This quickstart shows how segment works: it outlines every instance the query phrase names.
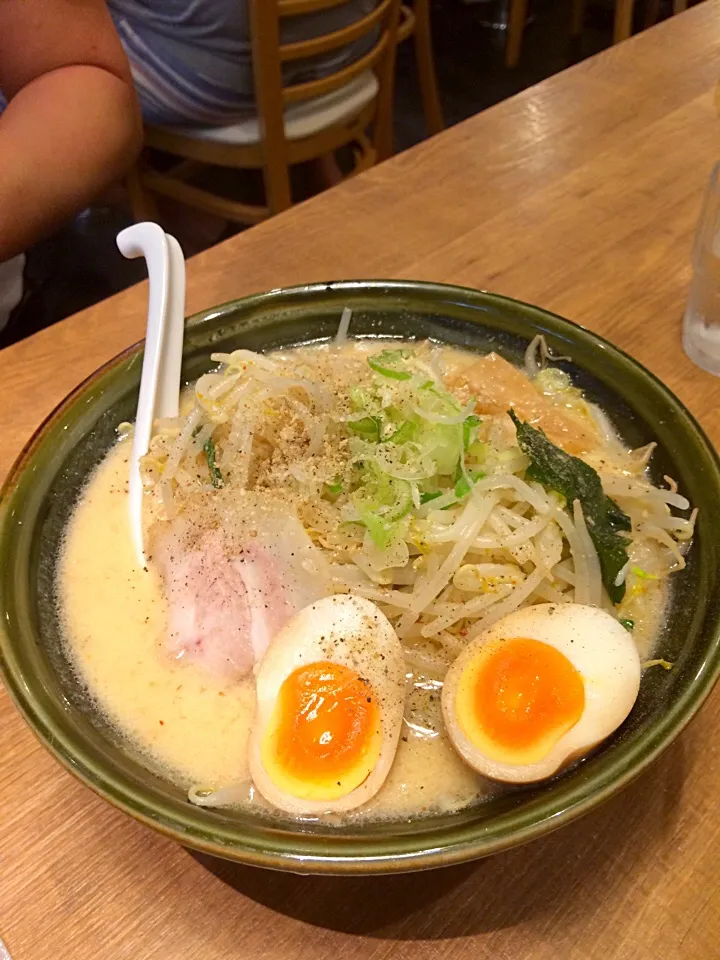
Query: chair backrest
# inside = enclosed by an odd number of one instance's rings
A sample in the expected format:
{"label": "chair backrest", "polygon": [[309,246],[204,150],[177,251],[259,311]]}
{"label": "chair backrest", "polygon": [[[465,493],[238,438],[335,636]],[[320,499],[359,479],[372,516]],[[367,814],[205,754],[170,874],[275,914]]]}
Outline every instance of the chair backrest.
{"label": "chair backrest", "polygon": [[[281,44],[281,23],[292,18],[321,13],[345,5],[348,0],[250,0],[250,24],[256,100],[267,152],[266,161],[272,165],[287,162],[283,115],[285,104],[314,98],[341,88],[365,71],[374,70],[379,82],[374,122],[376,145],[389,135],[392,125],[392,98],[400,0],[379,0],[371,12],[348,26],[305,40]],[[283,66],[290,62],[312,58],[335,51],[364,39],[370,44],[369,49],[358,59],[320,78],[292,84],[283,81]]]}

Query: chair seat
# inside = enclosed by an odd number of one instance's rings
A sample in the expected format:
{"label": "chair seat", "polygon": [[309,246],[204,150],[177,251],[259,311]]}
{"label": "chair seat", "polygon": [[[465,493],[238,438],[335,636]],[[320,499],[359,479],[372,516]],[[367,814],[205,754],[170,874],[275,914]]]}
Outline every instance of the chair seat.
{"label": "chair seat", "polygon": [[[378,79],[372,71],[366,71],[342,87],[329,93],[313,99],[288,104],[284,113],[285,137],[290,141],[303,139],[356,116],[377,96],[379,89]],[[221,127],[196,127],[176,126],[163,128],[169,133],[180,134],[198,140],[240,146],[247,146],[259,143],[261,139],[259,118],[252,117],[241,121]]]}

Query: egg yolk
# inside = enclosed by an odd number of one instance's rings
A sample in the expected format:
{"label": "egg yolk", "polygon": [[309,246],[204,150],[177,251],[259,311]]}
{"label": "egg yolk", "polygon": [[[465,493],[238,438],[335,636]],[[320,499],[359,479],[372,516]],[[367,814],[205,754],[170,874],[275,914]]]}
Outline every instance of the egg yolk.
{"label": "egg yolk", "polygon": [[381,723],[376,697],[369,683],[348,667],[327,661],[300,666],[285,679],[280,689],[269,736],[263,754],[266,769],[278,786],[295,796],[331,799],[345,795],[360,785],[374,767],[379,756]]}
{"label": "egg yolk", "polygon": [[466,674],[458,714],[469,738],[493,759],[518,763],[532,763],[542,759],[566,732],[576,724],[582,715],[585,704],[585,691],[582,677],[567,657],[551,645],[533,639],[513,638],[492,645],[477,658]]}

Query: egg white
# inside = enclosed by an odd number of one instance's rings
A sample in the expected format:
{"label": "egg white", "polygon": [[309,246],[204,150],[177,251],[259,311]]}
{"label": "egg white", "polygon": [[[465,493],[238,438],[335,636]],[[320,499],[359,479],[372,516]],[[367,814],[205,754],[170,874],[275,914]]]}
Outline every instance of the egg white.
{"label": "egg white", "polygon": [[[503,618],[466,647],[448,671],[443,690],[442,703],[445,722],[452,743],[468,764],[486,777],[504,782],[529,783],[550,777],[576,758],[589,751],[616,730],[632,710],[639,691],[641,668],[639,655],[631,634],[610,614],[596,607],[574,604],[541,604],[519,610]],[[487,757],[465,734],[456,713],[456,697],[459,683],[464,671],[487,644],[514,638],[532,639],[550,645],[566,657],[582,677],[585,694],[585,704],[579,721],[560,738],[542,759],[528,764],[507,763]]]}
{"label": "egg white", "polygon": [[[306,607],[293,617],[272,641],[256,671],[257,709],[249,744],[250,772],[256,788],[275,807],[295,815],[312,815],[345,812],[361,806],[378,792],[385,780],[393,763],[401,730],[405,701],[405,662],[402,647],[392,626],[375,604],[363,598],[347,595],[335,595],[321,600]],[[274,782],[262,759],[262,743],[271,722],[281,687],[286,678],[298,668],[321,661],[328,661],[353,669],[370,684],[376,699],[381,721],[381,745],[377,763],[363,782],[345,796],[331,800],[316,800],[296,797],[280,789]]]}

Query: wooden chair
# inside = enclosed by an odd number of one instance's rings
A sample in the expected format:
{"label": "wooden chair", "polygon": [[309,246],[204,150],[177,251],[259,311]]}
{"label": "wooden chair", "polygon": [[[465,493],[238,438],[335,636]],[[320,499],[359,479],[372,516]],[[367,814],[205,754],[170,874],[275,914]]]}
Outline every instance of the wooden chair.
{"label": "wooden chair", "polygon": [[403,41],[413,35],[419,83],[427,131],[431,136],[442,131],[445,125],[439,95],[433,53],[430,14],[430,0],[414,0],[411,6],[403,4],[401,8],[401,17],[398,32],[398,40]]}
{"label": "wooden chair", "polygon": [[[615,0],[615,5],[613,35],[613,44],[623,41],[631,36],[635,0]],[[582,31],[584,18],[585,0],[573,0],[572,17],[572,35],[579,35]],[[659,12],[659,0],[646,0],[645,17],[645,27],[652,26],[657,20]],[[673,0],[673,14],[678,14],[687,8],[688,0]]]}
{"label": "wooden chair", "polygon": [[[527,15],[527,0],[510,0],[510,4],[506,46],[506,66],[515,68],[519,61],[525,24]],[[630,37],[632,30],[632,22],[635,0],[615,0],[613,43],[617,43]],[[582,32],[585,12],[585,0],[573,0],[571,30],[572,36],[577,36]],[[657,20],[659,9],[659,0],[646,0],[645,27],[652,26]],[[673,14],[680,13],[687,8],[688,0],[673,0]]]}
{"label": "wooden chair", "polygon": [[513,68],[518,65],[520,57],[525,26],[527,18],[527,0],[509,0],[509,5],[505,55],[506,67]]}
{"label": "wooden chair", "polygon": [[[309,40],[280,44],[280,21],[284,18],[312,13],[341,5],[345,0],[250,0],[251,44],[258,116],[225,127],[197,128],[145,127],[145,145],[178,158],[179,162],[163,173],[151,166],[146,155],[127,181],[135,219],[158,219],[153,195],[161,195],[237,223],[252,225],[291,206],[289,166],[310,160],[324,160],[334,178],[343,178],[333,159],[335,150],[350,144],[354,155],[352,175],[391,155],[393,84],[401,0],[382,0],[370,14],[347,27]],[[260,205],[242,203],[213,193],[188,181],[206,165],[262,170],[266,204]],[[285,85],[282,74],[283,64],[327,53],[367,36],[373,36],[372,47],[360,59],[321,79]]]}

